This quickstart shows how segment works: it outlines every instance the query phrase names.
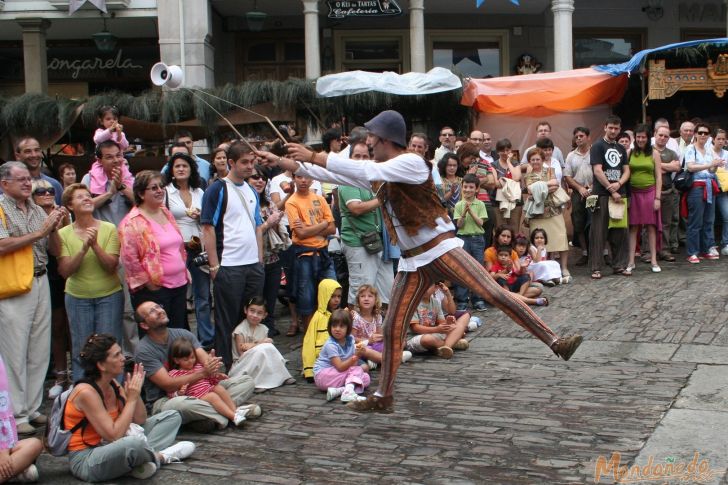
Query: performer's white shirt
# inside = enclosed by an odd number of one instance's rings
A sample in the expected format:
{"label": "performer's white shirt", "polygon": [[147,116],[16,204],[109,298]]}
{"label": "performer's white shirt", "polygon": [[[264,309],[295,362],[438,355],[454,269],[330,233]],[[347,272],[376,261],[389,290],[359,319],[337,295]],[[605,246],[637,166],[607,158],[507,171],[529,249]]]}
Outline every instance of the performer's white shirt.
{"label": "performer's white shirt", "polygon": [[[327,169],[308,163],[299,162],[300,168],[295,172],[318,180],[370,190],[372,182],[396,182],[415,185],[425,182],[430,174],[429,164],[424,163],[419,155],[412,153],[404,153],[385,162],[378,162],[370,160],[351,160],[335,153],[329,153],[327,160]],[[416,235],[409,236],[392,211],[391,205],[387,203],[386,208],[392,220],[398,239],[398,244],[403,251],[423,245],[443,233],[456,230],[454,225],[440,217],[436,219],[437,226],[433,228],[426,226],[420,227]],[[462,240],[454,237],[440,242],[437,246],[419,255],[409,258],[401,257],[398,267],[399,271],[412,272],[434,260],[452,249],[463,246]]]}

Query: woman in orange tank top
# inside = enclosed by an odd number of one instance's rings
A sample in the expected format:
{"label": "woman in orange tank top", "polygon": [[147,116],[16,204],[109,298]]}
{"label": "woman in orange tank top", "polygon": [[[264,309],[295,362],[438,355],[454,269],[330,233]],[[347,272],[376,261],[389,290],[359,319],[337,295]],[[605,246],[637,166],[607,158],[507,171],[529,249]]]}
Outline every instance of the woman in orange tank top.
{"label": "woman in orange tank top", "polygon": [[195,450],[192,442],[182,442],[172,445],[181,423],[181,417],[177,411],[165,411],[149,418],[140,395],[144,379],[144,370],[141,364],[135,365],[133,373],[127,376],[123,388],[113,379],[123,372],[125,359],[120,347],[113,336],[106,334],[93,334],[86,342],[80,355],[85,377],[79,381],[67,401],[64,417],[65,428],[69,430],[84,419],[86,424],[73,433],[68,446],[70,471],[76,478],[91,482],[112,480],[127,474],[140,479],[151,477],[161,465],[186,458]]}

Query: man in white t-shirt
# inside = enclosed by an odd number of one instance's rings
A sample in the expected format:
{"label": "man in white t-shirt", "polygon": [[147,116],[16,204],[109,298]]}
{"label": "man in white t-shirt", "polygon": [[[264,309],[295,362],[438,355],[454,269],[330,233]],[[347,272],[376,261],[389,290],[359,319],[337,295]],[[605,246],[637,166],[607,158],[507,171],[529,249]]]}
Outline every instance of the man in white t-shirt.
{"label": "man in white t-shirt", "polygon": [[203,196],[200,220],[203,232],[203,242],[208,255],[211,278],[214,282],[213,293],[215,304],[215,347],[228,369],[232,363],[232,332],[244,317],[243,312],[245,304],[254,296],[262,294],[264,280],[263,251],[260,207],[257,192],[245,181],[253,172],[256,157],[247,145],[238,142],[232,144],[228,151],[229,172],[227,176],[212,183]]}
{"label": "man in white t-shirt", "polygon": [[[547,121],[540,121],[537,126],[537,141],[541,139],[547,138],[551,138],[551,124]],[[558,161],[561,167],[563,167],[565,162],[563,155],[560,149],[555,145],[552,157]],[[527,154],[531,149],[536,148],[536,143],[523,151],[523,155],[521,161],[522,165],[528,163]]]}

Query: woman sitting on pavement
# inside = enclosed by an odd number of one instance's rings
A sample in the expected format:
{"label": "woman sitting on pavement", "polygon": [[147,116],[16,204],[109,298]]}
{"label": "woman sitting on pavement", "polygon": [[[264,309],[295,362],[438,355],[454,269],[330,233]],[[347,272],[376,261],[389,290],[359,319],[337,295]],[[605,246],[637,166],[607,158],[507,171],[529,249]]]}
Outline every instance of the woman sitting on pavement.
{"label": "woman sitting on pavement", "polygon": [[4,362],[0,355],[0,399],[4,398],[4,402],[0,401],[0,451],[0,484],[12,479],[19,482],[34,482],[38,480],[38,471],[34,463],[43,450],[43,443],[37,438],[18,439],[9,388]]}
{"label": "woman sitting on pavement", "polygon": [[87,426],[82,426],[73,433],[68,444],[70,472],[78,479],[92,482],[109,481],[128,474],[136,478],[143,479],[153,476],[161,464],[167,464],[187,458],[194,452],[195,446],[192,442],[184,441],[172,445],[181,424],[181,417],[177,411],[164,411],[148,418],[146,409],[140,395],[144,379],[144,367],[140,364],[135,365],[133,373],[127,375],[123,389],[114,379],[124,371],[125,358],[113,335],[95,334],[88,338],[81,352],[81,361],[85,374],[84,380],[79,381],[67,400],[64,417],[65,429],[71,429],[84,419],[88,421]]}

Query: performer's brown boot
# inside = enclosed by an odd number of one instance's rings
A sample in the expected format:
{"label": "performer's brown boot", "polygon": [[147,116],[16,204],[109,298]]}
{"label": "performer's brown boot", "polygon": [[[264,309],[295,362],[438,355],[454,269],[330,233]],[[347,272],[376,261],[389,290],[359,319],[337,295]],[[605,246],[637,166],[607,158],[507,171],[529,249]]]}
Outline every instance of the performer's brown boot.
{"label": "performer's brown boot", "polygon": [[577,349],[583,340],[582,336],[578,335],[573,336],[564,338],[560,338],[554,343],[552,347],[552,351],[558,356],[562,358],[563,360],[568,361]]}
{"label": "performer's brown boot", "polygon": [[385,414],[389,414],[393,413],[393,397],[391,396],[380,397],[373,394],[367,397],[366,400],[356,401],[347,403],[347,407],[358,412],[376,412]]}

